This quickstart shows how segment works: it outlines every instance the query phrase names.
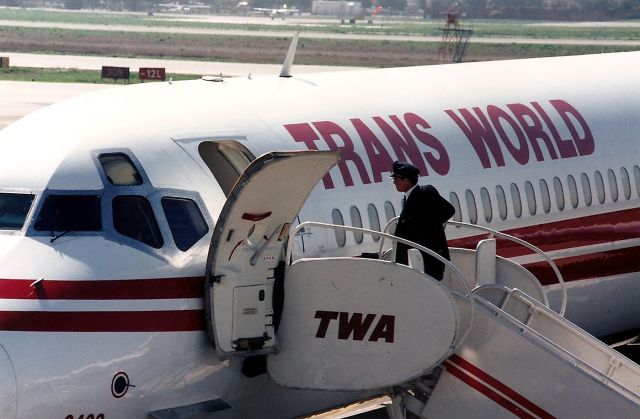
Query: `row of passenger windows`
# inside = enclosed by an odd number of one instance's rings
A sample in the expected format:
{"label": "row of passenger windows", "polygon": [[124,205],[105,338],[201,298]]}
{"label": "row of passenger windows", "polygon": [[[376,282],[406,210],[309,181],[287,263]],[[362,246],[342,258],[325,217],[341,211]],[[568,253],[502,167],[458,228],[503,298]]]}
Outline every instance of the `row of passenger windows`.
{"label": "row of passenger windows", "polygon": [[[477,223],[479,218],[479,209],[481,208],[484,221],[491,222],[499,217],[503,221],[509,217],[507,193],[511,199],[512,215],[516,218],[520,218],[525,211],[530,215],[551,212],[553,206],[560,211],[570,208],[578,208],[581,204],[587,207],[597,204],[605,204],[608,195],[612,202],[632,199],[632,181],[628,170],[622,166],[617,174],[613,169],[608,169],[605,176],[599,171],[595,171],[590,175],[582,172],[577,180],[573,175],[568,175],[565,180],[555,176],[550,182],[542,178],[538,182],[525,181],[523,192],[518,184],[512,183],[506,188],[500,185],[496,185],[494,198],[486,187],[480,188],[480,205],[477,205],[476,197],[473,191],[467,189],[464,195],[469,223]],[[454,221],[462,221],[461,203],[457,193],[451,191],[449,199],[456,210]],[[635,183],[636,196],[640,197],[640,167],[634,165],[633,172]]]}
{"label": "row of passenger windows", "polygon": [[[549,181],[542,179],[536,182],[524,181],[524,193],[520,192],[522,187],[512,182],[507,188],[497,184],[493,197],[487,187],[480,188],[480,207],[477,205],[475,193],[469,189],[465,191],[464,196],[469,223],[478,223],[480,208],[485,222],[491,222],[499,219],[506,220],[509,216],[508,202],[510,198],[512,217],[521,218],[525,212],[532,216],[538,214],[551,212],[553,205],[560,211],[570,208],[577,208],[581,203],[585,206],[604,204],[608,195],[612,202],[631,199],[633,194],[632,181],[629,171],[622,166],[617,174],[613,169],[608,169],[605,176],[598,170],[591,174],[581,173],[579,179],[569,174],[565,180],[555,177]],[[377,207],[371,203],[366,206],[370,229],[378,232],[382,229]],[[462,207],[457,192],[450,192],[449,200],[456,210],[453,221],[462,221]],[[352,226],[363,228],[361,211],[355,206],[350,206],[349,213]],[[391,202],[384,202],[384,211],[387,222],[396,216],[396,210]],[[636,197],[640,197],[640,167],[636,165],[633,170]],[[332,209],[332,224],[345,225],[343,214],[339,209]],[[335,239],[339,247],[345,246],[347,233],[343,230],[335,230]],[[363,233],[353,232],[355,244],[363,243],[364,239]],[[374,241],[378,241],[381,237],[373,236]]]}
{"label": "row of passenger windows", "polygon": [[[381,224],[378,210],[374,204],[371,203],[367,205],[367,212],[369,223],[369,229],[377,231],[381,231]],[[363,226],[360,210],[355,206],[351,206],[349,212],[350,212],[351,224],[354,227],[362,228]],[[384,210],[386,221],[387,223],[396,216],[396,212],[394,206],[389,200],[384,203]],[[336,241],[339,247],[344,247],[346,243],[346,231],[334,229]],[[343,216],[339,209],[332,209],[332,223],[338,225],[345,225]],[[364,240],[364,234],[360,232],[353,232],[355,242],[360,245]],[[376,242],[380,240],[380,236],[373,236],[373,240]]]}

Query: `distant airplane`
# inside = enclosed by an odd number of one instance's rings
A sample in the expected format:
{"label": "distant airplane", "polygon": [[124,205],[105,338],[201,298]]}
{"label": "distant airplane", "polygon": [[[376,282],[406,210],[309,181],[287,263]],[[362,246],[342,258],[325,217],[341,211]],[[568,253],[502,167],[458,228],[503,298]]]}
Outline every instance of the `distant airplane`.
{"label": "distant airplane", "polygon": [[294,15],[295,14],[300,14],[300,10],[294,7],[290,7],[286,4],[283,4],[281,8],[253,8],[254,11],[262,12],[266,15],[270,16],[272,20],[278,17],[285,19],[285,17]]}
{"label": "distant airplane", "polygon": [[171,3],[158,3],[156,6],[159,11],[171,13],[188,13],[190,10],[190,6],[186,4],[181,4],[177,2],[173,2]]}
{"label": "distant airplane", "polygon": [[246,1],[241,1],[236,4],[236,13],[244,15],[246,15],[246,14],[249,9],[249,3]]}
{"label": "distant airplane", "polygon": [[[301,416],[383,393],[412,401],[392,404],[393,417],[403,417],[405,408],[423,417],[593,417],[604,408],[609,417],[640,417],[640,367],[594,338],[640,328],[640,90],[640,52],[339,72],[296,76],[284,70],[281,77],[218,78],[117,87],[77,97],[34,112],[0,131],[0,419],[284,418]],[[408,160],[421,170],[421,184],[434,184],[457,210],[446,230],[452,256],[442,283],[422,273],[420,252],[412,250],[409,267],[392,262],[393,223],[403,206],[389,176],[393,160]]]}

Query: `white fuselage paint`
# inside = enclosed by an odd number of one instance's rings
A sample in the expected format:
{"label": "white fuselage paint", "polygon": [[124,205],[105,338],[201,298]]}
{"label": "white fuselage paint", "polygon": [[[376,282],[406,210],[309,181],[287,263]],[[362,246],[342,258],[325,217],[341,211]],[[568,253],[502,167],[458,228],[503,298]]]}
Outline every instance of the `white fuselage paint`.
{"label": "white fuselage paint", "polygon": [[[254,417],[286,417],[306,413],[367,395],[360,393],[325,393],[278,388],[265,374],[252,379],[241,375],[241,359],[219,361],[196,317],[204,310],[200,295],[172,291],[158,296],[145,280],[203,278],[211,232],[226,196],[196,151],[202,141],[236,141],[255,156],[274,150],[345,148],[345,161],[330,171],[330,180],[319,183],[300,213],[300,219],[330,222],[338,209],[346,225],[353,225],[356,208],[365,226],[375,228],[375,213],[384,227],[386,202],[391,203],[397,216],[401,198],[388,178],[391,160],[404,159],[425,167],[420,183],[432,183],[447,200],[457,196],[461,220],[528,237],[558,260],[568,261],[560,269],[569,279],[568,318],[595,334],[602,335],[640,326],[638,268],[619,266],[640,244],[637,218],[640,189],[640,161],[636,135],[640,130],[640,101],[637,88],[640,53],[617,54],[333,73],[289,78],[264,78],[148,84],[100,91],[74,98],[35,112],[0,131],[0,193],[30,193],[36,196],[26,224],[20,231],[0,231],[0,359],[0,416],[10,418],[146,418],[148,412],[220,398],[233,407],[221,416]],[[156,214],[165,245],[157,249],[118,234],[107,220],[99,234],[68,233],[52,242],[50,233],[34,230],[34,220],[43,196],[52,191],[92,191],[106,198],[129,194],[146,196]],[[185,253],[175,245],[159,199],[164,196],[186,197],[198,203],[210,230]],[[377,249],[378,243],[367,237],[359,244],[349,232],[344,246],[338,246],[334,232],[313,229],[305,233],[297,253],[309,256],[352,255]],[[96,156],[110,151],[131,154],[147,180],[143,186],[115,187],[106,180]],[[38,294],[38,284],[31,287],[37,295],[25,296],[20,289],[41,278],[43,286],[65,284],[54,298]],[[112,378],[125,371],[132,385],[121,398],[112,394]],[[103,284],[106,296],[85,288],[74,297],[73,283]],[[187,331],[157,320],[184,314]],[[117,281],[136,281],[142,289],[131,298]],[[539,262],[527,252],[507,253],[525,265]],[[448,226],[447,233],[451,244],[469,234]],[[540,180],[547,182],[551,202],[547,210]],[[589,179],[591,204],[581,181],[585,175]],[[598,172],[602,178],[603,202],[599,202]],[[146,324],[145,312],[155,313],[150,326]],[[109,202],[102,202],[105,218],[110,212]],[[401,139],[390,144],[390,129]],[[455,117],[476,134],[466,133]],[[602,275],[584,275],[591,267]],[[286,178],[273,188],[287,188]],[[517,187],[521,210],[512,193]],[[492,151],[485,141],[495,141]]]}

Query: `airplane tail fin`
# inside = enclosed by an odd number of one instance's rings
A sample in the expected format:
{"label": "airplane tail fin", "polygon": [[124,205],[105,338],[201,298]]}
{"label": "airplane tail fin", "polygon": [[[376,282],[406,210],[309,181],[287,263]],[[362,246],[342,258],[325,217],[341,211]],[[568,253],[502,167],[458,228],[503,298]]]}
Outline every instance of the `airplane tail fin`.
{"label": "airplane tail fin", "polygon": [[291,67],[293,63],[297,47],[298,40],[299,36],[299,31],[295,33],[295,34],[292,40],[288,51],[286,56],[279,76],[282,77],[291,77],[291,72],[290,74]]}

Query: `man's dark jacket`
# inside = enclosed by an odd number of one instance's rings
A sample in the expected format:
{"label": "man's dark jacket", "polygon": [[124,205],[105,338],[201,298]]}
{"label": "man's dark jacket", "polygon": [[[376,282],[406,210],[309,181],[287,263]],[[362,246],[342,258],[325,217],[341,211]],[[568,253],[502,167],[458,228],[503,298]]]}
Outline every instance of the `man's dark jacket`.
{"label": "man's dark jacket", "polygon": [[[436,188],[430,185],[416,186],[407,199],[401,212],[395,232],[396,236],[418,243],[448,259],[449,255],[443,224],[454,215],[455,209],[448,201],[441,197]],[[425,267],[425,273],[439,280],[443,278],[444,264],[423,252],[422,254]],[[408,264],[407,252],[408,246],[397,242],[396,263]]]}

